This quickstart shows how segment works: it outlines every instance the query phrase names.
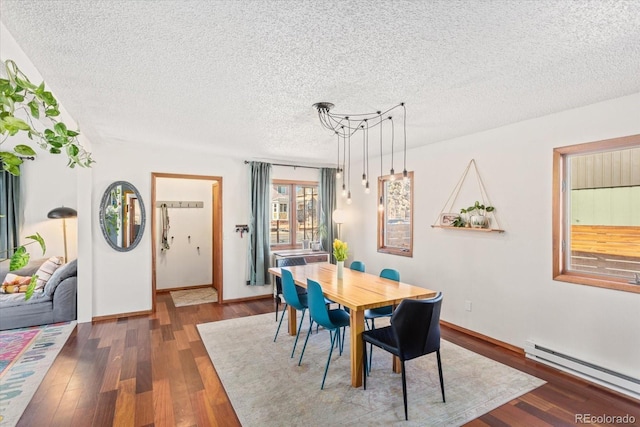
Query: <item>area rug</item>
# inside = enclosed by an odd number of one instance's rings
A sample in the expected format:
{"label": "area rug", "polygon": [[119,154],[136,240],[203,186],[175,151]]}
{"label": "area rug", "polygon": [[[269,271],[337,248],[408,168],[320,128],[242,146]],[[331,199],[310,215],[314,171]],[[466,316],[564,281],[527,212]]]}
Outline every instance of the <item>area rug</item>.
{"label": "area rug", "polygon": [[0,426],[15,426],[37,389],[76,325],[76,321],[63,323],[4,331],[0,333]]}
{"label": "area rug", "polygon": [[170,293],[176,307],[194,305],[206,303],[217,302],[218,298],[217,291],[213,288],[210,287],[206,288],[191,289],[176,291],[171,291]]}
{"label": "area rug", "polygon": [[391,372],[391,354],[374,348],[372,367],[366,390],[351,387],[348,328],[345,348],[341,357],[335,349],[324,390],[319,390],[330,345],[329,332],[321,329],[310,336],[301,366],[296,365],[309,324],[305,320],[295,357],[290,358],[294,338],[286,333],[284,324],[276,343],[272,341],[277,326],[271,313],[198,325],[198,329],[210,357],[241,423],[244,427],[278,425],[296,426],[349,425],[459,426],[541,385],[544,381],[443,340],[441,346],[446,403],[442,401],[435,353],[406,362],[408,396],[409,422],[404,421],[401,375]]}

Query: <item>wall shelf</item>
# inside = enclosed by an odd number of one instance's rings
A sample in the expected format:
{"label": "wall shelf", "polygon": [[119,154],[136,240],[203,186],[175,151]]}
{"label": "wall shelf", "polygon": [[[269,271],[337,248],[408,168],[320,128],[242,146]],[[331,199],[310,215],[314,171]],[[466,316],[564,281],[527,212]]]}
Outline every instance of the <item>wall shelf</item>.
{"label": "wall shelf", "polygon": [[466,231],[487,232],[494,232],[503,233],[506,231],[502,229],[481,228],[465,227],[444,226],[440,225],[431,225],[432,228],[437,228],[448,229]]}
{"label": "wall shelf", "polygon": [[[484,208],[485,205],[491,207],[491,204],[478,170],[475,159],[472,159],[467,166],[455,187],[435,221],[431,226],[433,228],[438,228],[471,231],[504,233],[505,230],[497,228],[456,227],[448,224],[460,222],[461,215],[453,213],[455,211],[453,207],[471,168],[475,174],[477,182],[479,188],[480,198],[475,200],[482,200],[482,208],[479,212],[486,215]],[[462,218],[465,225],[469,225],[469,218]],[[493,215],[495,219],[495,224],[500,227],[497,216]],[[490,222],[490,217],[485,218]],[[476,207],[480,203],[476,201]],[[490,213],[494,212],[492,207]],[[473,210],[473,207],[469,210]]]}

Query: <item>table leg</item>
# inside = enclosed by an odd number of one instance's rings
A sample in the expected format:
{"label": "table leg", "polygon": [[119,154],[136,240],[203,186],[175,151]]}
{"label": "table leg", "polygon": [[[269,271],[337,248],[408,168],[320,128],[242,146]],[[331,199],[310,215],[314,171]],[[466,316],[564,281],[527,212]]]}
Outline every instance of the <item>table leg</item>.
{"label": "table leg", "polygon": [[296,309],[289,305],[288,308],[288,320],[289,334],[292,335],[296,335],[297,331],[297,314]]}
{"label": "table leg", "polygon": [[363,374],[363,352],[362,333],[364,330],[364,310],[356,310],[350,309],[350,332],[351,365],[351,376],[352,386],[356,388],[362,386]]}

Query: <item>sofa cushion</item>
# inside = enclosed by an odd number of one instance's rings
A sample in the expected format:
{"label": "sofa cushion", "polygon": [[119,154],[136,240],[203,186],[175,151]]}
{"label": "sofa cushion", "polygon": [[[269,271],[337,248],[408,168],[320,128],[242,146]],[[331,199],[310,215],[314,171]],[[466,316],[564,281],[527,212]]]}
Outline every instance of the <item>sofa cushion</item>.
{"label": "sofa cushion", "polygon": [[55,256],[50,258],[42,264],[35,274],[38,276],[35,291],[41,291],[45,286],[48,281],[51,277],[54,272],[62,265],[62,259]]}
{"label": "sofa cushion", "polygon": [[22,276],[11,273],[8,273],[5,277],[4,281],[0,287],[0,293],[23,293],[27,291],[28,286],[31,281],[31,276]]}
{"label": "sofa cushion", "polygon": [[45,295],[50,296],[54,294],[55,290],[60,283],[67,278],[72,277],[77,275],[77,259],[65,264],[56,270],[46,284],[44,290]]}

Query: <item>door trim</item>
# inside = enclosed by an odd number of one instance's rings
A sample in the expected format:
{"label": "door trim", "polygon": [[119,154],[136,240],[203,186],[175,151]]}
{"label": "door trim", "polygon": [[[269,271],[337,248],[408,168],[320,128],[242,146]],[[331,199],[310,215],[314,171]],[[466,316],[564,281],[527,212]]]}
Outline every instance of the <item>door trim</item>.
{"label": "door trim", "polygon": [[152,247],[152,312],[156,312],[156,256],[158,244],[157,225],[156,192],[157,178],[163,178],[213,181],[213,189],[212,193],[213,203],[212,209],[213,213],[212,218],[212,284],[217,291],[218,295],[218,303],[223,303],[223,269],[222,232],[223,220],[222,215],[223,211],[222,206],[223,202],[222,195],[223,178],[219,176],[193,175],[183,174],[162,173],[152,172],[151,195],[151,225]]}

